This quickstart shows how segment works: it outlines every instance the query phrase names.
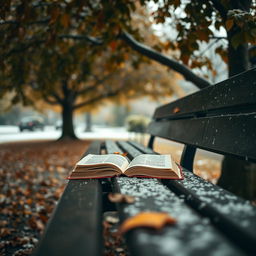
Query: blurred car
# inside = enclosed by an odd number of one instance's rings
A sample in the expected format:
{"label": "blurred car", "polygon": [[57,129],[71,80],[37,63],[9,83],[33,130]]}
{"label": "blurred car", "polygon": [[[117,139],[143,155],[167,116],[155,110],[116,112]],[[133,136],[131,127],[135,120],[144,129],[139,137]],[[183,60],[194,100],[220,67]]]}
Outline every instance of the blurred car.
{"label": "blurred car", "polygon": [[62,129],[62,121],[60,120],[58,120],[55,125],[55,129],[58,130]]}
{"label": "blurred car", "polygon": [[21,132],[26,129],[32,131],[37,129],[44,130],[44,122],[43,118],[39,117],[35,116],[37,117],[31,116],[33,117],[26,117],[22,118],[18,125]]}

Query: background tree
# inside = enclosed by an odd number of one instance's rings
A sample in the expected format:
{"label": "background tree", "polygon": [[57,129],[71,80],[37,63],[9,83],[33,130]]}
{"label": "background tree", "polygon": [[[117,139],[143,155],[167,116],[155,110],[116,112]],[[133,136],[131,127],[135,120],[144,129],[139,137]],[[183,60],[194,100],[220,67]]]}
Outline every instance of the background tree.
{"label": "background tree", "polygon": [[[98,103],[110,97],[113,98],[119,95],[119,102],[145,95],[151,95],[155,98],[172,93],[172,89],[166,86],[167,76],[163,75],[166,81],[161,80],[161,75],[155,73],[161,69],[149,70],[150,63],[144,64],[143,70],[148,73],[136,72],[132,74],[133,67],[138,68],[140,63],[143,58],[138,55],[129,56],[129,51],[122,50],[121,46],[113,42],[104,42],[93,38],[88,31],[93,28],[96,32],[94,25],[96,19],[85,15],[91,7],[84,4],[78,4],[73,1],[68,2],[57,1],[53,4],[39,1],[13,1],[10,6],[16,4],[15,8],[7,6],[2,13],[8,13],[1,24],[4,31],[9,32],[2,42],[6,49],[0,48],[4,59],[2,67],[2,77],[5,82],[3,93],[12,90],[16,92],[13,103],[21,101],[26,104],[31,104],[41,99],[52,105],[60,105],[62,110],[63,128],[61,137],[76,138],[73,126],[73,112],[80,108],[95,108]],[[7,44],[8,39],[12,39],[10,44]],[[121,97],[123,93],[127,97]]]}
{"label": "background tree", "polygon": [[[209,43],[223,39],[227,40],[227,48],[221,45],[214,50],[228,65],[229,77],[248,69],[249,65],[248,58],[248,43],[252,46],[256,44],[256,22],[255,9],[256,5],[255,1],[247,0],[237,0],[231,1],[227,0],[195,1],[159,1],[155,0],[156,5],[152,15],[156,23],[168,23],[170,27],[169,31],[176,35],[165,39],[165,44],[159,44],[157,49],[154,47],[149,47],[139,42],[143,40],[143,36],[138,29],[133,27],[132,23],[129,19],[125,21],[121,20],[113,31],[119,31],[118,36],[136,51],[174,70],[183,75],[185,79],[193,83],[200,89],[212,84],[205,79],[197,75],[192,69],[198,69],[206,67],[212,71],[213,75],[217,72],[213,67],[211,60],[205,56],[198,55],[198,51],[202,42]],[[256,186],[250,184],[251,181],[250,176],[255,174],[255,164],[239,160],[233,157],[226,156],[224,159],[221,178],[219,184],[228,189],[241,195],[251,198],[255,196],[255,190],[248,189]],[[102,3],[101,7],[95,8],[95,15],[98,14],[101,18],[98,23],[103,24],[112,24],[112,29],[117,15],[111,17],[103,12],[106,4]],[[176,53],[172,58],[162,53],[165,48],[171,48]],[[122,10],[124,16],[129,16],[129,8],[134,8],[130,2],[126,9]],[[147,6],[151,2],[141,0],[140,4]],[[216,32],[221,30],[225,31],[224,36],[220,36]],[[113,6],[118,3],[113,3]]]}
{"label": "background tree", "polygon": [[[29,59],[23,57],[23,68],[26,69],[29,65],[29,70],[21,84],[22,88],[22,92],[27,102],[36,103],[41,99],[51,105],[59,105],[61,108],[63,124],[61,138],[76,138],[73,123],[73,115],[75,111],[81,108],[85,111],[97,108],[101,102],[105,101],[110,98],[115,101],[122,102],[144,96],[150,96],[155,99],[164,96],[173,94],[172,88],[167,85],[171,76],[166,72],[164,73],[162,66],[154,67],[149,63],[141,64],[137,70],[134,70],[133,65],[136,65],[136,59],[126,59],[126,63],[120,62],[112,63],[113,54],[110,47],[103,52],[95,54],[94,51],[80,42],[73,42],[73,40],[68,39],[55,47],[38,49]],[[21,56],[15,55],[13,57],[18,60]],[[14,64],[17,61],[13,60]]]}
{"label": "background tree", "polygon": [[[173,69],[182,74],[185,78],[201,88],[210,85],[196,77],[186,69],[185,65],[192,69],[207,66],[213,73],[217,71],[213,69],[211,61],[204,56],[198,56],[198,50],[201,42],[209,43],[212,39],[216,41],[220,39],[215,32],[221,29],[226,30],[226,36],[224,36],[228,43],[228,47],[219,46],[215,51],[228,65],[229,77],[248,69],[249,65],[248,58],[248,43],[252,45],[256,45],[256,24],[255,9],[256,5],[255,1],[245,0],[246,1],[237,0],[233,1],[223,0],[214,0],[210,1],[154,1],[159,4],[156,10],[153,14],[154,18],[157,23],[169,23],[171,32],[173,29],[173,23],[177,31],[176,38],[171,38],[172,41],[166,41],[173,50],[179,50],[178,62],[141,44],[124,31],[122,37],[132,48],[146,56],[155,60]],[[255,184],[250,183],[256,179],[251,179],[252,175],[255,175],[255,164],[240,160],[233,157],[228,156],[224,158],[222,169],[222,174],[218,184],[227,189],[248,198],[255,198]]]}
{"label": "background tree", "polygon": [[[72,1],[65,2],[61,1],[50,2],[38,1],[17,1],[7,1],[1,8],[0,14],[3,19],[2,26],[3,41],[2,46],[6,46],[1,55],[6,58],[13,54],[27,49],[38,43],[47,45],[58,43],[58,39],[65,38],[77,38],[86,40],[95,46],[102,47],[110,46],[115,51],[126,47],[120,38],[138,52],[176,71],[193,83],[199,88],[203,88],[212,84],[204,78],[199,76],[195,72],[195,68],[201,68],[206,67],[214,72],[211,61],[204,56],[197,55],[201,42],[208,43],[212,40],[222,39],[215,32],[221,29],[227,32],[224,36],[228,43],[227,49],[221,46],[216,49],[216,54],[220,55],[227,62],[230,76],[248,69],[248,43],[254,45],[256,36],[255,13],[255,0],[239,0],[183,1],[179,0],[165,1],[154,1],[157,8],[153,11],[152,16],[157,23],[170,23],[170,33],[176,34],[170,40],[148,47],[140,43],[143,39],[143,34],[139,28],[132,23],[132,13],[142,6],[146,9],[150,2],[145,0],[136,1],[88,1],[84,2]],[[232,175],[228,174],[226,180],[222,185],[227,188],[237,190],[245,188],[244,182],[234,182],[240,179],[245,172],[241,172],[242,168],[233,170]],[[170,48],[176,53],[172,58],[164,54],[163,50]],[[236,165],[237,160],[227,157],[224,161]],[[124,55],[118,58],[124,60]],[[11,4],[16,8],[10,8]],[[19,92],[19,86],[15,89]],[[228,173],[224,170],[223,174]]]}

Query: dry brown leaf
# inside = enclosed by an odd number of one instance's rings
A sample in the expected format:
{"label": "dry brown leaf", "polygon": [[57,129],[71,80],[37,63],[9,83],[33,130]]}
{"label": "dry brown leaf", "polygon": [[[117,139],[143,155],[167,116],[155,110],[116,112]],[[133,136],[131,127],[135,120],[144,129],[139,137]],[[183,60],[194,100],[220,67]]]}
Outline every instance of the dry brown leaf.
{"label": "dry brown leaf", "polygon": [[119,231],[123,234],[130,230],[135,228],[142,227],[152,228],[158,230],[164,227],[165,225],[170,224],[174,224],[176,223],[176,219],[175,219],[168,214],[167,213],[157,212],[142,212],[124,221],[121,226]]}
{"label": "dry brown leaf", "polygon": [[108,199],[113,203],[127,203],[129,204],[134,203],[135,199],[134,197],[127,195],[119,193],[109,193],[108,195]]}
{"label": "dry brown leaf", "polygon": [[28,222],[31,228],[33,229],[42,230],[44,229],[44,225],[41,220],[36,219],[35,217],[31,217]]}
{"label": "dry brown leaf", "polygon": [[180,108],[179,107],[175,107],[173,110],[173,113],[177,113],[180,112]]}
{"label": "dry brown leaf", "polygon": [[0,232],[1,237],[4,237],[11,234],[14,230],[15,229],[9,228],[2,228],[1,227]]}
{"label": "dry brown leaf", "polygon": [[30,205],[33,203],[33,200],[30,198],[26,200],[26,203]]}

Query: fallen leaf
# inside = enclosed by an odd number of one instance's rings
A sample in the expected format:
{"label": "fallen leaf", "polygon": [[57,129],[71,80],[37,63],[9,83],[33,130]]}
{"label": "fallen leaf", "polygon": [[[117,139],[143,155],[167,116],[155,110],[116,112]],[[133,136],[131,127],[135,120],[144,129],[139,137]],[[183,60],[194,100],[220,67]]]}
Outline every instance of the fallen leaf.
{"label": "fallen leaf", "polygon": [[108,196],[108,198],[111,202],[116,203],[127,203],[129,204],[134,203],[135,199],[134,197],[127,195],[119,193],[109,193]]}
{"label": "fallen leaf", "polygon": [[167,213],[157,212],[142,212],[124,221],[121,226],[119,230],[121,234],[123,234],[132,229],[140,227],[144,227],[151,228],[157,230],[158,230],[164,227],[165,225],[170,224],[174,224],[176,223],[176,219],[175,219],[168,214]]}
{"label": "fallen leaf", "polygon": [[0,203],[3,203],[5,201],[6,197],[4,194],[0,194]]}
{"label": "fallen leaf", "polygon": [[11,234],[14,230],[15,229],[9,228],[2,228],[1,227],[0,232],[1,237],[4,237]]}
{"label": "fallen leaf", "polygon": [[125,250],[122,248],[116,248],[115,251],[119,253],[123,252]]}
{"label": "fallen leaf", "polygon": [[30,205],[32,204],[33,200],[30,198],[26,200],[26,203]]}
{"label": "fallen leaf", "polygon": [[107,216],[106,219],[107,222],[113,224],[115,224],[119,222],[119,219],[116,217],[111,216]]}
{"label": "fallen leaf", "polygon": [[180,108],[179,107],[175,107],[173,110],[173,113],[177,113],[180,112]]}
{"label": "fallen leaf", "polygon": [[40,231],[44,229],[44,225],[41,220],[36,219],[35,217],[31,217],[28,222],[31,228],[34,229],[40,230]]}

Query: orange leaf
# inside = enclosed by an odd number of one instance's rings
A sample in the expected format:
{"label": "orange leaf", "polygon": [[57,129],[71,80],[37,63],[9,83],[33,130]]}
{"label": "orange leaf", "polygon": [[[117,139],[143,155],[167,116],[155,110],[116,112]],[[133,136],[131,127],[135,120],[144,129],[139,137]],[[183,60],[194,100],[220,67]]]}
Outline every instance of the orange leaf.
{"label": "orange leaf", "polygon": [[61,18],[61,23],[65,29],[66,28],[68,27],[70,23],[70,19],[69,14],[65,13]]}
{"label": "orange leaf", "polygon": [[133,203],[135,200],[135,198],[131,196],[119,193],[112,193],[108,194],[108,197],[111,202],[116,203]]}
{"label": "orange leaf", "polygon": [[165,225],[170,224],[175,224],[177,220],[173,218],[166,213],[158,212],[142,212],[130,218],[123,222],[120,228],[120,233],[125,233],[130,230],[136,228],[141,227],[145,227],[154,229],[158,230],[164,227]]}
{"label": "orange leaf", "polygon": [[177,113],[180,112],[180,108],[176,107],[173,109],[173,113]]}
{"label": "orange leaf", "polygon": [[112,41],[110,44],[111,50],[114,51],[115,51],[117,44],[117,42],[116,41]]}
{"label": "orange leaf", "polygon": [[233,27],[234,23],[234,21],[232,19],[228,19],[225,24],[227,29],[228,30],[229,30]]}
{"label": "orange leaf", "polygon": [[113,154],[118,154],[124,156],[124,157],[128,155],[128,153],[126,152],[122,153],[118,152],[114,152]]}
{"label": "orange leaf", "polygon": [[26,200],[26,203],[30,205],[32,204],[33,200],[30,198]]}
{"label": "orange leaf", "polygon": [[181,59],[184,64],[187,65],[190,57],[189,55],[182,54],[184,55],[181,55]]}
{"label": "orange leaf", "polygon": [[198,30],[200,31],[197,31],[197,35],[200,40],[203,41],[208,42],[209,40],[207,32],[202,30]]}

